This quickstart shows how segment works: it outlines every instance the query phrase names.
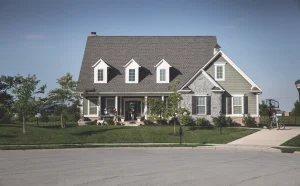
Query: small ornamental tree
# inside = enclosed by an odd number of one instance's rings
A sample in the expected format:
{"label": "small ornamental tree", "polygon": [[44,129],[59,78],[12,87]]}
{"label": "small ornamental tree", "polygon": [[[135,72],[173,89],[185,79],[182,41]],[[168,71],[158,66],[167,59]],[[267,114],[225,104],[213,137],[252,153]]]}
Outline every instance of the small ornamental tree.
{"label": "small ornamental tree", "polygon": [[10,108],[12,103],[13,103],[13,96],[8,92],[12,87],[14,83],[15,78],[10,76],[1,76],[0,79],[0,121],[7,122],[9,119],[10,121],[10,116],[8,115],[9,109]]}
{"label": "small ornamental tree", "polygon": [[[50,91],[48,95],[48,100],[49,98],[50,103],[56,105],[57,109],[57,111],[61,116],[62,118],[63,114],[66,118],[68,113],[70,116],[71,114],[75,115],[75,119],[79,119],[80,112],[78,106],[80,105],[79,96],[77,92],[77,81],[73,81],[73,76],[69,73],[66,74],[66,75],[58,79],[57,80],[57,84],[58,83],[60,87]],[[61,127],[64,128],[64,126],[61,122]]]}
{"label": "small ornamental tree", "polygon": [[179,102],[183,99],[180,93],[177,92],[177,86],[179,85],[179,81],[175,81],[168,87],[170,88],[168,89],[173,91],[169,96],[168,102],[169,106],[167,110],[167,116],[173,117],[174,130],[173,132],[175,136],[176,134],[176,127],[175,129],[176,123],[175,118],[178,113],[179,113],[180,109]]}
{"label": "small ornamental tree", "polygon": [[147,104],[148,108],[147,112],[153,115],[159,116],[160,120],[159,118],[160,123],[162,119],[162,116],[164,116],[166,112],[166,106],[163,100],[158,98],[147,98]]}
{"label": "small ornamental tree", "polygon": [[297,100],[294,104],[294,108],[292,110],[292,114],[295,116],[300,116],[300,102],[298,101]]}
{"label": "small ornamental tree", "polygon": [[23,134],[27,133],[26,132],[25,125],[25,118],[26,118],[31,114],[35,113],[40,105],[40,100],[42,99],[41,97],[37,97],[36,95],[41,94],[43,94],[46,88],[46,85],[42,85],[39,89],[37,86],[41,80],[37,80],[36,76],[34,74],[33,76],[29,75],[25,78],[23,76],[19,75],[15,77],[15,82],[12,88],[12,94],[13,92],[15,98],[15,102],[12,105],[12,110],[19,116],[17,117],[22,117],[23,121]]}

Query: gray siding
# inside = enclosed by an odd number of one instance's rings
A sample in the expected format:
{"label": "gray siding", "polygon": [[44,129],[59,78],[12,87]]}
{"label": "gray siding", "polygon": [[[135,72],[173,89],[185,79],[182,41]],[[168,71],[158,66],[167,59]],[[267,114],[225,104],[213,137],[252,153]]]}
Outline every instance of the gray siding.
{"label": "gray siding", "polygon": [[83,114],[86,115],[88,114],[88,100],[85,98],[83,98]]}
{"label": "gray siding", "polygon": [[[251,84],[238,72],[228,63],[225,66],[225,81],[216,81],[227,91],[228,95],[226,96],[235,95],[242,95],[246,94],[248,97],[248,110],[249,114],[254,115],[258,114],[257,113],[256,108],[256,95],[253,95],[255,94],[249,92],[251,88]],[[220,62],[227,62],[221,55],[220,57],[213,61],[206,69],[206,71],[211,77],[215,78],[215,65],[213,64]],[[222,110],[223,114],[225,112],[226,114],[227,109]],[[226,99],[222,98],[224,99],[222,100],[226,102]],[[223,106],[227,105],[223,102]]]}

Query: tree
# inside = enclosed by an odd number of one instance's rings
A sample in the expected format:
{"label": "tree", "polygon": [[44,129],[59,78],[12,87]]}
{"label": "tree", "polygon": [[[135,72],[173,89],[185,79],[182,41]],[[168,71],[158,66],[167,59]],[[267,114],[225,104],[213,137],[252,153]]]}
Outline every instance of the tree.
{"label": "tree", "polygon": [[177,92],[177,86],[179,85],[179,81],[175,81],[169,86],[169,90],[170,90],[174,91],[169,95],[169,100],[168,105],[169,103],[169,108],[167,110],[167,116],[173,117],[174,130],[173,132],[175,136],[176,134],[175,126],[176,124],[175,118],[178,113],[179,113],[180,109],[179,102],[183,99],[180,93]]}
{"label": "tree", "polygon": [[2,121],[6,122],[5,119],[10,119],[8,116],[7,118],[9,109],[10,108],[12,103],[13,103],[13,96],[7,92],[9,91],[7,90],[11,89],[15,81],[14,77],[8,76],[1,76],[0,79],[0,122]]}
{"label": "tree", "polygon": [[15,77],[15,82],[19,82],[14,84],[12,88],[12,93],[13,93],[15,97],[15,101],[12,105],[12,110],[19,115],[17,116],[23,118],[23,131],[24,135],[26,133],[25,126],[25,118],[26,118],[31,114],[35,113],[37,110],[40,104],[41,97],[36,97],[37,94],[43,94],[46,88],[46,85],[42,85],[41,87],[37,89],[37,85],[39,84],[40,80],[37,80],[36,76],[34,75],[32,76],[28,75],[28,77],[24,78],[23,76],[19,75]]}
{"label": "tree", "polygon": [[159,116],[160,120],[160,124],[161,124],[161,120],[163,115],[165,114],[166,110],[166,106],[163,100],[158,98],[148,98],[147,101],[148,108],[147,112],[157,116]]}
{"label": "tree", "polygon": [[292,114],[296,116],[300,116],[300,102],[298,101],[297,100],[294,104],[294,108],[292,110]]}
{"label": "tree", "polygon": [[[57,106],[59,112],[62,118],[63,115],[67,120],[67,115],[70,114],[75,114],[74,118],[75,117],[79,117],[76,119],[79,119],[80,112],[78,106],[80,105],[80,101],[79,99],[80,97],[77,92],[77,86],[78,82],[73,80],[72,74],[68,73],[66,75],[61,77],[62,78],[57,79],[57,83],[58,83],[60,87],[50,91],[48,95],[50,102],[51,103]],[[61,128],[64,128],[64,125],[62,124]]]}
{"label": "tree", "polygon": [[269,109],[268,104],[267,106],[263,100],[261,105],[260,103],[259,106],[259,112],[260,116],[269,116],[269,111],[270,113]]}

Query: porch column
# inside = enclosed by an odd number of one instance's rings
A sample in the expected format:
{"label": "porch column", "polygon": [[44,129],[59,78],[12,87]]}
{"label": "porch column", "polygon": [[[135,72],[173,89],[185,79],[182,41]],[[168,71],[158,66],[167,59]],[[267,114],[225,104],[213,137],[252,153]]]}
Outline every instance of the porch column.
{"label": "porch column", "polygon": [[98,96],[98,102],[97,111],[99,119],[101,118],[101,96]]}
{"label": "porch column", "polygon": [[119,111],[118,108],[118,96],[115,96],[115,108],[117,111],[117,116]]}
{"label": "porch column", "polygon": [[162,101],[164,101],[164,96],[162,96]]}
{"label": "porch column", "polygon": [[84,118],[83,105],[83,99],[85,98],[81,97],[81,93],[80,95],[80,119],[83,119]]}
{"label": "porch column", "polygon": [[148,119],[147,114],[147,97],[149,96],[145,96],[144,98],[145,102],[144,111],[145,119]]}

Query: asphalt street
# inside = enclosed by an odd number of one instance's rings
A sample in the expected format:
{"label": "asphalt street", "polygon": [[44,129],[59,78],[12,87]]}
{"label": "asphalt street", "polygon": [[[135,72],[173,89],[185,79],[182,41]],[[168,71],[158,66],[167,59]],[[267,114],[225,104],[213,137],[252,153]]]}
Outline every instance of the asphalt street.
{"label": "asphalt street", "polygon": [[93,149],[36,150],[20,151],[0,151],[0,186],[46,186],[96,186],[103,185],[107,186],[124,185],[128,186],[145,185],[149,186],[156,185],[185,185],[189,186],[193,185],[234,186],[238,185],[241,186],[271,186],[282,185],[289,186],[300,186],[300,154],[285,154],[277,152],[247,151],[217,150],[190,148],[181,149],[171,148],[114,148],[110,149],[102,148],[97,148]]}

